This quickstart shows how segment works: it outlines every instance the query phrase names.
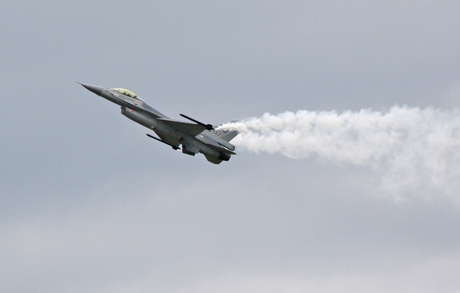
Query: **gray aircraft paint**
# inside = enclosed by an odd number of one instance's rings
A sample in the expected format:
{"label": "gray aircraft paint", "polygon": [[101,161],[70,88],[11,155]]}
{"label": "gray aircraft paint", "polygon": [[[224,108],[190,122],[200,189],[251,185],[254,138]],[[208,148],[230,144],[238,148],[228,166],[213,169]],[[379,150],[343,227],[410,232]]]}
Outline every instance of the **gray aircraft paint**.
{"label": "gray aircraft paint", "polygon": [[236,136],[239,132],[235,131],[222,132],[213,130],[211,125],[207,125],[181,114],[182,116],[197,123],[184,122],[171,119],[150,106],[131,92],[127,90],[119,88],[110,89],[92,85],[80,84],[90,91],[112,102],[121,106],[121,114],[134,121],[154,131],[160,138],[156,138],[148,134],[148,136],[166,144],[171,146],[175,150],[179,149],[182,144],[182,152],[193,156],[197,153],[202,153],[209,162],[216,164],[229,160],[232,154],[234,155],[235,146],[228,142]]}

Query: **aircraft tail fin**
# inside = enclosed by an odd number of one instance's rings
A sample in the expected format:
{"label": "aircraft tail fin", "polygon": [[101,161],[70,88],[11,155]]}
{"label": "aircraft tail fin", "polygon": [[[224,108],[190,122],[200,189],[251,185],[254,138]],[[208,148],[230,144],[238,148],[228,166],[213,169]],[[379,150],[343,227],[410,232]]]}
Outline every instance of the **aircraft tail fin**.
{"label": "aircraft tail fin", "polygon": [[217,135],[224,140],[228,142],[230,141],[240,133],[236,130],[231,130],[233,131],[218,129],[220,130],[216,130]]}

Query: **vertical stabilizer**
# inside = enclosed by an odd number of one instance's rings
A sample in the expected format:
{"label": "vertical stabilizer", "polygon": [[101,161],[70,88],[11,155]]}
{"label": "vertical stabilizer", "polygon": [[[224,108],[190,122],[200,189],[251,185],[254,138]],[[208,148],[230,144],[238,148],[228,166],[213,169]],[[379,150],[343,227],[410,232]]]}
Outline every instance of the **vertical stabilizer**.
{"label": "vertical stabilizer", "polygon": [[218,129],[220,130],[216,130],[216,133],[219,137],[228,142],[230,141],[240,133],[236,130],[231,130],[233,131]]}

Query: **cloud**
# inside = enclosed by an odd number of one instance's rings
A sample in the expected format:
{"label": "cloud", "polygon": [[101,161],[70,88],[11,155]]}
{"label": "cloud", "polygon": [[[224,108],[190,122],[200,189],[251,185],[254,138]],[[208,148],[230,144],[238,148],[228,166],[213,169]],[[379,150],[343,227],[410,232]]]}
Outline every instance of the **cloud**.
{"label": "cloud", "polygon": [[109,287],[101,292],[173,292],[177,293],[186,292],[199,292],[203,293],[216,292],[228,293],[233,292],[251,293],[256,292],[266,293],[285,292],[299,293],[304,292],[331,292],[356,293],[374,292],[378,293],[391,292],[436,293],[441,291],[448,293],[459,292],[455,289],[460,286],[460,282],[455,274],[460,268],[460,255],[450,255],[429,259],[411,264],[376,270],[366,270],[365,267],[359,267],[360,271],[352,270],[344,270],[340,273],[334,272],[327,273],[317,272],[304,272],[267,274],[251,272],[243,268],[239,271],[228,270],[220,273],[212,273],[184,286],[179,285],[174,288],[159,288],[157,279],[150,275],[132,282]]}

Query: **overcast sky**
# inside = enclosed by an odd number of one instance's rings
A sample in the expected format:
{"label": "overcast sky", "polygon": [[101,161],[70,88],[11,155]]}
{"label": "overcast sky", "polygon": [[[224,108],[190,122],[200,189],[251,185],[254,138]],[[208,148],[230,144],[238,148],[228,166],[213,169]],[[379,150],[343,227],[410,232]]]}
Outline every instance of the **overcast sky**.
{"label": "overcast sky", "polygon": [[[177,120],[179,112],[212,124],[298,110],[343,112],[370,109],[384,113],[396,105],[424,109],[431,106],[458,122],[460,95],[460,3],[456,1],[111,1],[6,1],[2,2],[0,13],[0,85],[3,92],[0,122],[0,291],[5,292],[415,292],[460,292],[460,185],[448,183],[449,190],[428,187],[423,181],[431,181],[429,169],[414,174],[421,177],[396,190],[381,188],[402,179],[386,175],[386,165],[367,166],[349,161],[324,160],[320,154],[291,159],[281,153],[255,152],[237,146],[238,155],[219,165],[209,164],[202,155],[186,156],[144,136],[149,130],[121,116],[119,107],[87,91],[74,81],[108,87],[122,87],[132,90],[153,107]],[[449,161],[449,182],[459,182],[460,160]],[[446,122],[458,133],[456,122]]]}

